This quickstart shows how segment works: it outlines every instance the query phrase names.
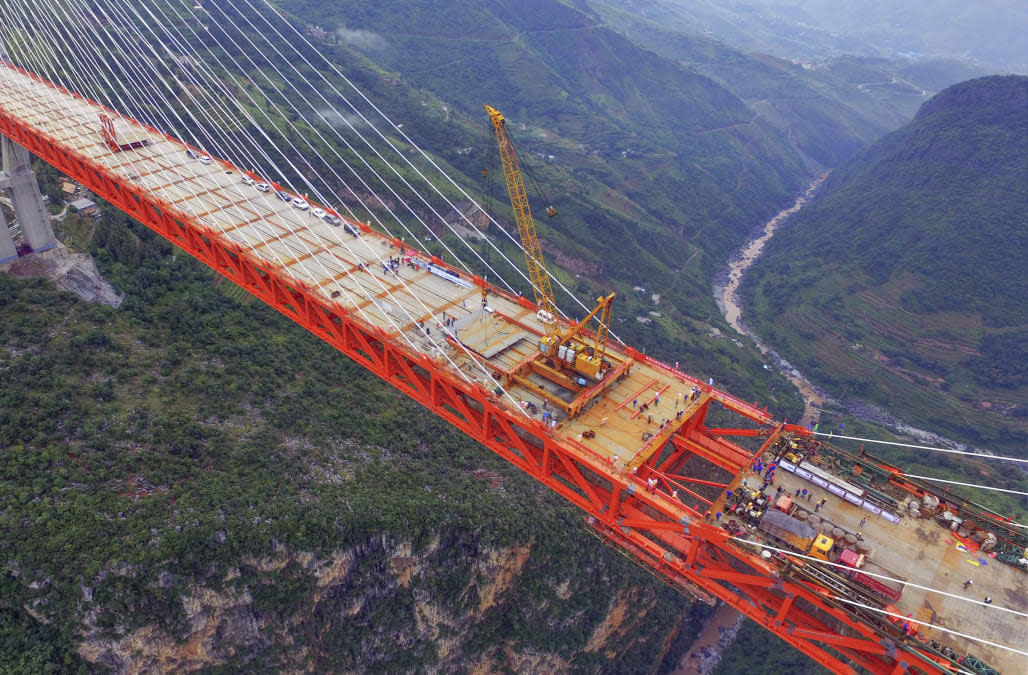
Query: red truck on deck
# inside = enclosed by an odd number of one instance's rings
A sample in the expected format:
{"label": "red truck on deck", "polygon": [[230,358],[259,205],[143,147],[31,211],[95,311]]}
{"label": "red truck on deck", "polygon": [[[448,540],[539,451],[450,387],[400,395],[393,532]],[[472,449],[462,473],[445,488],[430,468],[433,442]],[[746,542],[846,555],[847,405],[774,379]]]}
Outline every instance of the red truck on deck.
{"label": "red truck on deck", "polygon": [[867,572],[895,579],[902,579],[897,575],[866,559],[865,555],[848,550],[843,550],[838,562],[849,568],[846,573],[853,580],[894,603],[901,597],[904,585],[903,581],[895,581],[865,574]]}

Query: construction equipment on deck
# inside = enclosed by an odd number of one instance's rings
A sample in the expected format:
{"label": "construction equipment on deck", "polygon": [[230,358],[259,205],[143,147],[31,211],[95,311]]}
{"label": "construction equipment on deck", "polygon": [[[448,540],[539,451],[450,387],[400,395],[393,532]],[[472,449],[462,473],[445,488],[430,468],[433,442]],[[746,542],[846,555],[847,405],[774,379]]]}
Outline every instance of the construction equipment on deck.
{"label": "construction equipment on deck", "polygon": [[[549,275],[547,271],[518,160],[512,140],[506,130],[504,114],[489,105],[485,105],[496,134],[506,183],[536,302],[539,308],[538,317],[546,328],[546,333],[539,341],[539,350],[557,370],[570,369],[591,379],[602,379],[604,373],[611,369],[611,365],[606,359],[606,345],[615,293],[597,298],[597,305],[582,321],[565,328],[561,327]],[[582,341],[579,336],[595,317],[600,324],[592,345]],[[549,206],[546,213],[551,216],[556,215],[556,208]]]}

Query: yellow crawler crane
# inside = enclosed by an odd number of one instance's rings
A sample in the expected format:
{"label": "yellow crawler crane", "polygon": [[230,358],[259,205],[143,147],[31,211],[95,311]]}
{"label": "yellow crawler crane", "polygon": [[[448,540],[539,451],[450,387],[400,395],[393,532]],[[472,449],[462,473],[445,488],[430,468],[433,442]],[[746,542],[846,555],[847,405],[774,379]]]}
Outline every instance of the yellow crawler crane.
{"label": "yellow crawler crane", "polygon": [[[600,379],[609,364],[605,363],[606,347],[614,293],[598,298],[596,307],[581,321],[562,332],[549,275],[547,271],[515,149],[506,129],[503,113],[486,104],[486,109],[495,130],[506,183],[526,261],[536,303],[539,308],[538,317],[546,328],[546,333],[539,341],[539,352],[559,368],[570,367],[580,374],[595,379]],[[574,340],[594,318],[598,318],[599,325],[594,346],[580,344]]]}

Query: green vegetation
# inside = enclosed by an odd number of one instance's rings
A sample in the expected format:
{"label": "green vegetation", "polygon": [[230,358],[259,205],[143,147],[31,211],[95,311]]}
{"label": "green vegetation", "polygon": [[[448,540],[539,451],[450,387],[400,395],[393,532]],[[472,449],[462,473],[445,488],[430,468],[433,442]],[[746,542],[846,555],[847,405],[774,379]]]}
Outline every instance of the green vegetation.
{"label": "green vegetation", "polygon": [[763,334],[801,368],[842,395],[873,400],[906,421],[1007,454],[1023,455],[1028,433],[1028,374],[1025,369],[1028,310],[1024,302],[1024,270],[1028,268],[1028,252],[1024,216],[1028,209],[1028,121],[1028,77],[988,77],[952,86],[925,104],[912,123],[880,141],[831,175],[822,196],[771,242],[745,286],[752,319]]}
{"label": "green vegetation", "polygon": [[[82,641],[116,640],[146,625],[180,640],[192,630],[183,598],[202,587],[228,595],[250,592],[252,603],[239,611],[265,627],[270,639],[236,644],[235,667],[274,670],[290,664],[311,663],[317,670],[388,671],[436,662],[438,645],[417,629],[414,607],[431,601],[447,614],[475,616],[450,636],[468,661],[501,644],[551,652],[589,669],[608,663],[604,654],[581,651],[620,588],[649,610],[639,621],[636,642],[618,655],[644,670],[686,602],[586,534],[577,511],[259,302],[240,304],[225,295],[208,270],[109,209],[89,245],[106,275],[127,295],[120,310],[82,304],[41,280],[0,279],[0,537],[5,556],[0,605],[0,663],[11,672],[87,669],[75,652]],[[529,560],[489,609],[476,616],[480,589],[495,579],[468,577],[479,560],[513,545],[530,547]],[[333,586],[318,588],[312,570],[293,558],[279,569],[263,569],[255,561],[283,550],[327,558],[340,551],[354,551],[351,569]],[[401,586],[389,566],[396,546],[407,540],[420,563],[411,589]],[[473,471],[489,471],[501,477],[502,489],[490,489]],[[341,625],[335,617],[355,606],[364,608]],[[293,646],[273,637],[289,625]],[[394,635],[405,639],[406,650],[395,650]]]}
{"label": "green vegetation", "polygon": [[[792,198],[808,176],[802,156],[782,130],[758,120],[744,102],[716,82],[637,45],[588,15],[553,0],[483,4],[466,1],[402,5],[345,1],[328,6],[303,0],[278,3],[307,30],[324,29],[325,38],[312,38],[317,51],[339,64],[417,140],[467,180],[506,223],[512,224],[483,103],[494,105],[507,115],[522,155],[561,214],[538,224],[548,255],[565,265],[560,278],[581,297],[590,298],[612,287],[619,293],[614,330],[622,338],[647,347],[649,353],[714,378],[746,399],[761,400],[782,416],[797,417],[800,409],[792,386],[779,375],[762,371],[758,355],[711,336],[712,325],[726,329],[710,295],[710,280],[731,251],[759,224]],[[519,261],[521,253],[498,237],[497,242],[508,256]],[[482,244],[478,250],[491,263],[499,258]],[[563,308],[574,307],[567,297],[557,297]],[[646,288],[644,296],[631,292],[636,285]],[[482,168],[492,169],[484,182],[480,177]],[[649,297],[654,293],[661,295],[658,306]],[[541,199],[533,210],[543,213]]]}
{"label": "green vegetation", "polygon": [[1024,72],[1027,65],[1021,39],[1028,17],[1028,12],[1022,4],[996,0],[969,3],[958,0],[935,0],[898,3],[880,0],[841,4],[830,0],[750,0],[744,3],[704,2],[682,2],[678,0],[576,0],[580,4],[611,6],[621,8],[655,23],[686,33],[707,35],[743,50],[808,61],[828,60],[840,55],[877,56],[886,55],[919,63],[946,61],[946,68],[978,66],[992,72]]}
{"label": "green vegetation", "polygon": [[[221,655],[223,672],[301,668],[390,672],[475,659],[505,649],[554,653],[576,670],[650,671],[666,642],[665,668],[688,644],[708,610],[684,601],[584,534],[579,513],[321,343],[109,209],[98,228],[70,216],[64,236],[94,253],[104,274],[127,296],[120,311],[84,306],[40,281],[0,280],[0,542],[8,552],[0,589],[0,663],[17,672],[89,669],[75,652],[83,641],[116,640],[145,625],[181,641],[191,626],[184,597],[199,588],[250,596],[242,615],[270,636]],[[803,78],[791,65],[752,58],[700,40],[690,44],[689,68],[670,49],[686,45],[679,35],[648,49],[608,28],[596,16],[553,0],[395,4],[287,0],[277,3],[304,21],[328,28],[312,49],[325,54],[466,185],[488,164],[493,145],[481,104],[495,104],[518,126],[517,139],[563,216],[540,226],[549,250],[566,263],[560,277],[583,297],[612,286],[619,291],[616,332],[627,341],[794,420],[800,409],[790,385],[764,370],[753,350],[710,334],[721,322],[709,296],[710,277],[753,227],[790,201],[808,176],[808,157],[833,164],[898,120],[900,105],[874,116],[833,98],[831,87],[863,77],[867,62],[851,62],[834,82]],[[255,116],[283,100],[275,55],[232,41],[240,35],[207,3],[210,18],[201,34],[214,47],[229,85]],[[583,648],[621,594],[647,613],[636,619],[616,656]],[[745,648],[721,668],[762,661],[787,670],[813,666],[752,626],[743,630]],[[531,549],[524,567],[491,607],[475,613],[491,577],[485,559],[519,545]],[[322,125],[304,88],[295,111],[270,116],[271,138],[297,140]],[[355,561],[340,583],[323,590],[301,554],[323,561],[344,550]],[[981,339],[981,357],[1023,348],[1015,330],[997,330]],[[425,603],[467,621],[440,622],[435,636],[423,632]],[[1020,387],[1025,373],[1017,365],[998,371],[981,365],[977,372]],[[409,589],[392,566],[409,542],[413,564]],[[195,106],[178,84],[161,104],[182,111]],[[764,95],[774,96],[778,120],[748,104]],[[235,121],[224,124],[235,140],[253,139],[256,131]],[[265,148],[275,162],[297,159],[273,140]],[[244,50],[258,65],[235,68],[226,56]],[[502,205],[502,189],[486,184],[478,192]],[[503,488],[492,490],[477,472],[499,475]],[[331,154],[327,144],[314,138],[311,153]],[[281,554],[281,567],[259,564]],[[170,130],[193,139],[196,129]]]}
{"label": "green vegetation", "polygon": [[[542,224],[544,236],[557,248],[599,268],[591,277],[612,277],[638,283],[656,278],[670,282],[687,276],[685,293],[706,282],[716,265],[775,204],[789,200],[807,173],[798,156],[776,130],[759,127],[722,134],[705,134],[709,130],[748,120],[753,116],[742,102],[714,82],[653,54],[554,0],[497,3],[487,6],[467,1],[408,6],[342,1],[328,10],[320,4],[299,0],[280,3],[303,22],[318,23],[330,32],[342,28],[375,34],[387,47],[365,50],[364,57],[402,83],[393,90],[431,91],[450,107],[450,121],[423,128],[439,114],[430,109],[410,118],[414,136],[468,176],[478,177],[494,150],[482,104],[487,102],[503,111],[517,128],[514,139],[539,170],[539,177],[563,215],[557,228]],[[317,47],[338,63],[361,60],[348,45],[327,39]],[[677,268],[699,248],[698,274]],[[384,84],[360,78],[376,98]],[[404,116],[404,107],[394,106],[396,118]],[[544,169],[539,157],[554,156]],[[385,91],[385,102],[399,94]],[[459,157],[462,145],[472,150]],[[612,202],[611,188],[620,195]]]}

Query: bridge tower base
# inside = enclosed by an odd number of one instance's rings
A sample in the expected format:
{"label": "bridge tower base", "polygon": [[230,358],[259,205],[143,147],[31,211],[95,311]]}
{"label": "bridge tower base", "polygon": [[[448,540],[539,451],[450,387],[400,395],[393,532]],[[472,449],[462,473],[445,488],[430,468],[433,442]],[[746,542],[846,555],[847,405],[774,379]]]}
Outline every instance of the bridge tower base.
{"label": "bridge tower base", "polygon": [[[34,252],[46,250],[56,245],[49,214],[44,207],[38,184],[30,163],[30,155],[26,149],[6,137],[0,136],[0,151],[3,169],[0,173],[0,189],[7,191],[17,220],[20,225],[25,244]],[[11,237],[5,217],[0,211],[0,263],[8,261],[18,256],[17,250]]]}
{"label": "bridge tower base", "polygon": [[18,257],[17,250],[10,233],[8,224],[2,208],[0,208],[0,264],[16,259]]}

